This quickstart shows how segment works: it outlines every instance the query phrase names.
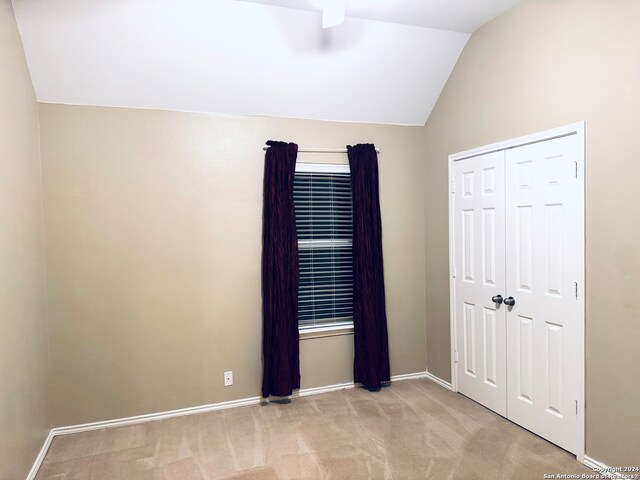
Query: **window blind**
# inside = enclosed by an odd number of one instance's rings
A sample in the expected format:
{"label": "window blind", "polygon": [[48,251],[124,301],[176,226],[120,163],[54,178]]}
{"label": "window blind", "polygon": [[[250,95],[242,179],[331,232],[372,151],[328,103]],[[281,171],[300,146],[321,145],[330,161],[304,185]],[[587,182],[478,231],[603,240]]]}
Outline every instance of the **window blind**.
{"label": "window blind", "polygon": [[350,173],[329,172],[325,171],[317,172],[310,171],[296,172],[294,182],[294,199],[299,251],[300,283],[298,305],[299,326],[301,329],[322,326],[346,324],[353,322],[352,240],[352,209]]}

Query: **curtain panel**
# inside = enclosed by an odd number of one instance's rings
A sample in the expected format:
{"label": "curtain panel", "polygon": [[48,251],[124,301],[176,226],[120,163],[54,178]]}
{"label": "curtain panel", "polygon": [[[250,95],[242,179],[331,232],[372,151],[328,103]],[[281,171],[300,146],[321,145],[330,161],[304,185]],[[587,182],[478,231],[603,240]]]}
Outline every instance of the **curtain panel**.
{"label": "curtain panel", "polygon": [[354,345],[355,349],[354,368],[354,381],[371,390],[378,390],[384,382],[390,381],[390,373],[383,265],[381,216],[380,212],[378,162],[375,146],[371,144],[361,144],[347,147],[351,175],[353,210],[353,284],[354,306]]}
{"label": "curtain panel", "polygon": [[263,371],[262,394],[266,399],[269,395],[284,396],[291,395],[293,390],[300,387],[299,340],[297,311],[299,280],[298,250],[293,192],[293,186],[298,145],[291,143],[268,141],[269,148],[265,155],[263,213],[262,290],[263,320]]}

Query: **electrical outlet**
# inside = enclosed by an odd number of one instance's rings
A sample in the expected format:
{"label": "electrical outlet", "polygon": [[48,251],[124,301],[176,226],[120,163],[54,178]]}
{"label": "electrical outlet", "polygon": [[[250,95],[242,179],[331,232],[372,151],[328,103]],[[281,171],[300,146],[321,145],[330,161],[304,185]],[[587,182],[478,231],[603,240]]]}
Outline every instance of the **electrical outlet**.
{"label": "electrical outlet", "polygon": [[224,372],[224,386],[229,386],[233,385],[233,372],[231,371],[226,371],[228,372]]}

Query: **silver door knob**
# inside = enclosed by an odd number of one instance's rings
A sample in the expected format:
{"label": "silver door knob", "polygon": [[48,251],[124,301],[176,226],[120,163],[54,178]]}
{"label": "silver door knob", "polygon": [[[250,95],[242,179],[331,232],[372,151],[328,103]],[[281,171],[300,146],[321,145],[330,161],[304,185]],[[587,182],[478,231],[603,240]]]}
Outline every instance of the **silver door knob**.
{"label": "silver door knob", "polygon": [[511,297],[507,297],[509,298],[504,299],[504,304],[511,307],[515,305],[515,303],[516,303],[514,298],[510,296]]}

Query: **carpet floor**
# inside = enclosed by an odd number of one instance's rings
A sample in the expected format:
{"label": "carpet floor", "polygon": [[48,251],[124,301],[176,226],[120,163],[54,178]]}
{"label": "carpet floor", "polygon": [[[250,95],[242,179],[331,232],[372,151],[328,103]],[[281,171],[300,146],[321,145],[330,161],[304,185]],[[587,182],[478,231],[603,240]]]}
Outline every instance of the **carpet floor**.
{"label": "carpet floor", "polygon": [[37,480],[182,480],[365,479],[543,479],[545,474],[578,474],[591,472],[567,452],[508,421],[465,397],[451,392],[428,380],[399,381],[377,393],[355,389],[293,399],[292,403],[257,405],[56,437],[37,476]]}

